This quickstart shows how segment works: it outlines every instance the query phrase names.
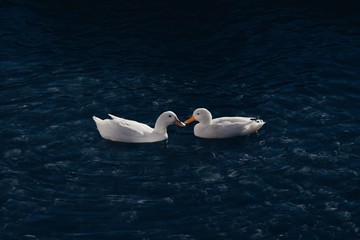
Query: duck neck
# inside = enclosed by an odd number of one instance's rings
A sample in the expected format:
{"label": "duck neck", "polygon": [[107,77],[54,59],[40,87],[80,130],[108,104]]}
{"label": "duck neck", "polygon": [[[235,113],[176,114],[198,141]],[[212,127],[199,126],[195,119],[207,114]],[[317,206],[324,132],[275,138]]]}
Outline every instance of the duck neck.
{"label": "duck neck", "polygon": [[200,123],[199,121],[200,124],[209,125],[211,124],[212,120],[213,119],[209,118],[207,119],[203,119]]}
{"label": "duck neck", "polygon": [[200,123],[206,125],[210,125],[212,121],[212,116],[210,112],[207,112],[207,113]]}
{"label": "duck neck", "polygon": [[158,118],[155,124],[154,131],[154,132],[158,133],[163,134],[167,133],[167,126],[159,119],[161,118]]}

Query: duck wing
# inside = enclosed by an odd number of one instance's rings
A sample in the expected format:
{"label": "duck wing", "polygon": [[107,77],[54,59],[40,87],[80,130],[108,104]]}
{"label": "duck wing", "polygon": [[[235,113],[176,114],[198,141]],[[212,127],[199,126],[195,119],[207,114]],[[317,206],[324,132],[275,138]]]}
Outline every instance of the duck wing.
{"label": "duck wing", "polygon": [[144,136],[145,134],[153,131],[153,129],[147,125],[139,122],[122,118],[110,114],[108,115],[112,118],[113,122],[117,124],[117,127],[121,129],[122,134],[126,135],[127,136]]}
{"label": "duck wing", "polygon": [[222,118],[213,119],[213,124],[212,124],[217,130],[222,132],[227,135],[231,135],[237,132],[244,132],[250,131],[252,126],[255,121],[255,119],[250,117],[220,117]]}
{"label": "duck wing", "polygon": [[219,124],[225,124],[225,125],[237,123],[235,124],[246,124],[251,122],[255,120],[257,118],[249,117],[219,117],[221,118],[216,118],[212,120],[212,123]]}
{"label": "duck wing", "polygon": [[222,117],[224,118],[219,118],[214,120],[212,125],[215,132],[216,131],[219,137],[227,137],[244,135],[248,135],[259,130],[264,124],[262,120],[254,118],[248,117]]}

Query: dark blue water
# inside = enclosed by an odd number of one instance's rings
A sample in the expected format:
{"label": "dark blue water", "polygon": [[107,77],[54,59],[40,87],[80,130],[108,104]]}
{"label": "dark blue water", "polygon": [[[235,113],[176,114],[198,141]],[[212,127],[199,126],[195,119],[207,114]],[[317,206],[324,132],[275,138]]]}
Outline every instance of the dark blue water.
{"label": "dark blue water", "polygon": [[[0,138],[0,239],[286,239],[360,239],[360,223],[360,18],[358,8],[349,1],[333,3],[302,1],[195,1],[39,1],[0,0]],[[250,136],[224,140],[203,140],[193,136],[192,125],[183,128],[169,126],[169,141],[151,144],[124,144],[102,140],[91,117],[95,115],[104,118],[109,113],[153,125],[160,112],[172,109],[182,121],[187,119],[196,107],[206,107],[216,116],[255,116],[267,122],[259,132]]]}

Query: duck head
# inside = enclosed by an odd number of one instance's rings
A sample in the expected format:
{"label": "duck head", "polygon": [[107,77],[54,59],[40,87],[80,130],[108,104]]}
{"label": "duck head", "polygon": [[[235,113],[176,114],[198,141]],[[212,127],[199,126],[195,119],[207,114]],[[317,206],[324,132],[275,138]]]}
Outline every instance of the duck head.
{"label": "duck head", "polygon": [[190,123],[194,121],[197,121],[201,123],[209,124],[211,122],[212,118],[212,116],[210,112],[205,108],[197,108],[193,113],[193,114],[190,118],[185,121],[186,124]]}
{"label": "duck head", "polygon": [[178,119],[177,115],[174,112],[170,111],[165,111],[167,112],[163,112],[158,118],[155,125],[155,131],[162,132],[166,132],[166,128],[170,125],[174,124],[179,126],[181,127],[185,127],[186,125]]}

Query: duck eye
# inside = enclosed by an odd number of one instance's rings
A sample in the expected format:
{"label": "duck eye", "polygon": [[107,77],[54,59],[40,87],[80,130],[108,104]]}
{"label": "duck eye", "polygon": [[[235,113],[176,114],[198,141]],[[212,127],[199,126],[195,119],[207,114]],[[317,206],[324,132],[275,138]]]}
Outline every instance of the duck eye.
{"label": "duck eye", "polygon": [[171,115],[167,116],[170,118],[173,116]]}
{"label": "duck eye", "polygon": [[200,115],[200,113],[197,113],[197,115]]}

